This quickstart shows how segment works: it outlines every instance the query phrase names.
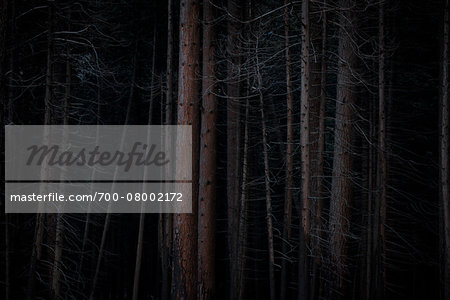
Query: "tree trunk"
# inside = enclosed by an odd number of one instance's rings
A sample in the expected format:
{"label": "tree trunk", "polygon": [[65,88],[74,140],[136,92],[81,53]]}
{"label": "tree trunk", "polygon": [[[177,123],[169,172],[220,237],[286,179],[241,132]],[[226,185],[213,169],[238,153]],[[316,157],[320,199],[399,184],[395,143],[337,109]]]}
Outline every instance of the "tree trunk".
{"label": "tree trunk", "polygon": [[60,282],[61,276],[62,270],[61,272],[62,262],[61,264],[62,259],[63,243],[64,225],[64,221],[63,214],[57,214],[56,217],[55,232],[54,251],[54,255],[52,271],[52,281],[51,286],[52,292],[52,296],[54,300],[60,299]]}
{"label": "tree trunk", "polygon": [[[292,81],[291,79],[292,75],[289,29],[290,25],[289,12],[292,6],[288,6],[289,0],[285,0],[284,19],[285,49],[286,79],[286,90],[287,112],[287,133],[286,140],[287,144],[286,153],[286,179],[285,192],[284,211],[283,230],[282,251],[282,255],[286,255],[289,249],[291,230],[292,200],[293,196],[293,188],[294,150],[293,139],[294,135],[293,130],[293,104]],[[287,276],[289,264],[286,258],[283,258],[282,262],[280,288],[280,299],[286,299],[287,287]]]}
{"label": "tree trunk", "polygon": [[[166,102],[165,125],[172,125],[174,121],[174,103],[173,92],[174,88],[173,81],[174,77],[173,72],[173,40],[174,32],[173,9],[173,0],[168,0],[168,16],[167,47],[166,88]],[[165,300],[169,299],[171,282],[170,273],[172,243],[173,239],[172,235],[173,231],[173,215],[169,214],[161,214],[163,231],[163,241],[161,259],[162,276],[161,299]]]}
{"label": "tree trunk", "polygon": [[[200,7],[199,2],[192,0],[180,0],[180,44],[179,67],[178,96],[178,125],[192,125],[192,214],[176,214],[174,218],[174,250],[172,299],[195,299],[197,296],[197,228],[198,196],[199,162],[199,101],[198,97],[199,87],[198,76],[199,68],[200,40],[199,23]],[[177,192],[190,194],[181,187]],[[183,145],[179,145],[180,147],[177,151],[183,151]]]}
{"label": "tree trunk", "polygon": [[263,143],[265,178],[266,207],[266,215],[268,238],[269,264],[269,273],[270,295],[270,300],[275,300],[276,298],[275,284],[274,263],[275,265],[274,256],[273,235],[272,214],[272,210],[270,184],[270,175],[267,140],[267,133],[264,114],[263,100],[262,93],[260,93],[261,113],[261,120],[263,127],[262,131],[263,135]]}
{"label": "tree trunk", "polygon": [[[55,300],[60,299],[60,289],[61,269],[63,265],[62,262],[63,240],[64,236],[64,215],[59,213],[56,216],[55,238],[54,251],[54,259],[52,275],[52,295]],[[69,125],[69,106],[71,94],[71,66],[69,58],[70,56],[70,50],[67,45],[66,53],[67,57],[66,60],[65,89],[65,93],[63,105],[63,114],[62,118],[64,127],[65,126]],[[67,147],[68,141],[67,130],[65,130],[63,134],[63,143],[64,147]],[[64,180],[64,175],[66,171],[65,167],[61,168],[60,180]],[[60,187],[59,189],[62,193],[64,190],[64,183],[60,183]]]}
{"label": "tree trunk", "polygon": [[316,270],[314,274],[318,287],[314,287],[313,293],[311,295],[311,299],[316,299],[316,292],[318,299],[322,297],[323,288],[322,280],[320,280],[322,272],[322,259],[323,253],[321,243],[324,237],[323,232],[323,224],[322,220],[323,204],[325,195],[324,190],[324,173],[325,151],[325,127],[327,87],[327,25],[326,0],[323,2],[324,8],[321,13],[322,15],[321,64],[320,79],[320,98],[318,122],[318,130],[317,169],[316,177],[317,183],[317,196],[315,216],[316,220],[316,249],[315,266]]}
{"label": "tree trunk", "polygon": [[133,284],[133,295],[132,300],[138,300],[139,284],[140,276],[140,272],[142,261],[143,239],[144,239],[145,217],[145,213],[141,213],[140,215],[139,222],[139,227],[137,244],[136,257],[135,268]]}
{"label": "tree trunk", "polygon": [[449,85],[448,82],[448,53],[449,31],[449,1],[445,0],[443,40],[442,53],[441,89],[440,122],[440,171],[439,169],[440,181],[441,219],[443,224],[441,226],[443,250],[443,256],[442,254],[443,264],[442,271],[443,275],[442,282],[443,290],[442,299],[450,299],[450,211],[449,200],[450,196],[449,187],[449,172],[450,168],[449,157],[449,114],[450,108],[448,92]]}
{"label": "tree trunk", "polygon": [[240,19],[241,13],[241,9],[240,2],[236,0],[228,0],[228,12],[231,16],[227,24],[227,29],[228,33],[227,40],[227,53],[228,57],[227,74],[227,187],[228,209],[228,242],[230,273],[230,281],[231,285],[229,294],[230,300],[238,298],[242,283],[242,279],[236,262],[238,258],[238,229],[240,212],[239,201],[239,177],[240,155],[240,109],[239,98],[240,94],[239,61],[239,42],[240,24],[234,18]]}
{"label": "tree trunk", "polygon": [[[14,122],[13,114],[14,110],[15,91],[14,82],[14,77],[16,74],[16,42],[16,2],[12,1],[10,4],[10,17],[11,21],[10,22],[9,37],[9,41],[11,45],[9,52],[9,65],[8,88],[7,116],[10,122]],[[2,72],[2,77],[4,74]],[[4,56],[1,57],[4,59]],[[6,48],[5,53],[6,55]],[[6,40],[3,41],[6,42]]]}
{"label": "tree trunk", "polygon": [[384,3],[382,0],[379,5],[379,47],[378,94],[379,99],[378,118],[379,143],[378,150],[378,193],[379,211],[378,213],[380,218],[379,223],[379,239],[378,266],[377,274],[379,284],[377,290],[379,295],[378,299],[384,299],[386,290],[386,239],[385,235],[386,217],[387,178],[386,140],[385,87],[385,51],[384,28]]}
{"label": "tree trunk", "polygon": [[214,41],[215,37],[213,23],[214,19],[213,6],[209,1],[204,1],[203,6],[203,61],[202,102],[201,119],[200,164],[199,189],[198,234],[198,299],[215,299],[215,225],[216,193],[216,153],[217,135],[216,131],[217,115],[217,104],[215,94],[215,48]]}
{"label": "tree trunk", "polygon": [[[240,281],[243,282],[245,277],[246,250],[247,240],[247,209],[248,187],[248,159],[249,137],[249,107],[250,105],[247,96],[246,103],[245,115],[244,124],[243,156],[242,165],[242,186],[240,198],[240,204],[239,229],[239,239],[238,248],[239,246],[237,266],[240,271]],[[239,299],[242,299],[245,289],[243,283],[239,292]]]}
{"label": "tree trunk", "polygon": [[173,18],[173,0],[168,0],[168,18],[167,23],[168,21],[167,44],[167,60],[166,77],[167,83],[166,89],[167,87],[166,112],[166,124],[171,125],[173,117],[173,37],[174,33]]}
{"label": "tree trunk", "polygon": [[298,298],[302,300],[308,298],[309,279],[308,254],[310,235],[310,206],[309,202],[310,192],[310,151],[309,138],[310,132],[309,128],[310,110],[310,70],[309,45],[310,41],[309,0],[302,1],[302,46],[301,65],[302,69],[301,76],[301,101],[300,106],[301,111],[300,126],[301,174],[301,221],[299,233],[300,244],[299,251],[299,281]]}
{"label": "tree trunk", "polygon": [[266,207],[267,236],[268,242],[269,264],[269,274],[270,296],[270,300],[274,300],[276,299],[274,266],[275,262],[274,255],[273,234],[272,215],[272,201],[271,196],[270,177],[269,154],[267,135],[266,123],[264,111],[264,103],[262,89],[262,76],[260,72],[260,64],[258,56],[258,44],[259,40],[257,38],[256,45],[256,74],[258,83],[258,87],[260,106],[262,129],[263,154],[264,158],[264,171],[265,185]]}
{"label": "tree trunk", "polygon": [[6,60],[7,52],[6,45],[8,17],[8,0],[2,0],[2,7],[0,13],[0,104],[1,102],[3,107],[1,119],[5,121],[4,124],[8,124],[10,122],[5,118],[8,107],[6,107],[7,100],[6,95],[6,91],[5,76],[4,76],[6,69]]}
{"label": "tree trunk", "polygon": [[[6,99],[5,94],[6,90],[5,79],[4,73],[5,75],[6,47],[6,31],[8,19],[8,0],[2,0],[2,8],[0,14],[0,101],[2,104],[1,119],[3,125],[10,124],[12,120],[10,118],[4,119],[5,115],[5,109]],[[8,214],[2,212],[4,215],[4,240],[5,250],[5,276],[5,300],[9,300],[10,298],[10,254],[9,256],[10,248],[10,240],[9,219]],[[2,142],[4,142],[4,134],[2,134]]]}
{"label": "tree trunk", "polygon": [[354,31],[354,21],[353,14],[351,10],[356,3],[352,0],[341,0],[340,5],[341,9],[340,14],[339,44],[338,51],[339,58],[337,80],[337,95],[335,128],[334,151],[332,178],[330,214],[330,241],[331,267],[335,269],[331,283],[332,287],[330,290],[331,298],[336,298],[345,297],[345,290],[344,285],[347,268],[347,242],[350,231],[350,202],[352,195],[352,157],[353,137],[354,131],[353,127],[355,96],[355,91],[353,73],[355,71],[356,57],[353,49]]}
{"label": "tree trunk", "polygon": [[163,242],[162,265],[161,263],[162,271],[162,288],[161,299],[165,300],[169,299],[171,282],[171,259],[173,236],[173,216],[170,214],[163,214],[163,231],[164,235]]}
{"label": "tree trunk", "polygon": [[[318,288],[320,282],[319,278],[320,248],[320,231],[321,221],[320,213],[321,189],[323,174],[320,170],[322,163],[323,156],[320,152],[320,144],[322,140],[320,136],[321,132],[320,124],[321,120],[321,101],[323,92],[321,83],[322,79],[322,54],[318,54],[312,53],[310,60],[309,96],[310,116],[309,132],[310,148],[310,203],[311,223],[310,236],[311,259],[308,265],[311,269],[311,280],[309,298],[312,300],[317,298]],[[321,33],[323,26],[321,19],[325,17],[321,10],[323,3],[311,3],[310,14],[310,27],[311,47],[319,53],[322,46],[322,41],[323,37]]]}
{"label": "tree trunk", "polygon": [[367,145],[367,169],[366,173],[367,183],[367,203],[366,207],[367,219],[366,240],[367,238],[365,263],[366,267],[365,281],[365,292],[364,296],[369,300],[373,296],[372,293],[373,269],[373,259],[375,233],[375,224],[377,221],[374,214],[374,202],[376,178],[376,157],[377,153],[375,139],[376,141],[376,103],[376,98],[372,96],[368,102],[368,121],[369,125],[368,127],[369,135]]}

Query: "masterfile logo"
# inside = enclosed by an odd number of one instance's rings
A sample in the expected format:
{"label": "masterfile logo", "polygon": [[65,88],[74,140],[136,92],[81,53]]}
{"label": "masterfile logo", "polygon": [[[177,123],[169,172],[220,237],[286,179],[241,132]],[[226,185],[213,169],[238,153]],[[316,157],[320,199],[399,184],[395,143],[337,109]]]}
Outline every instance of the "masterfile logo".
{"label": "masterfile logo", "polygon": [[166,158],[166,154],[163,150],[154,154],[157,145],[153,144],[149,145],[139,142],[135,142],[130,152],[125,152],[117,150],[114,152],[108,151],[100,151],[100,147],[96,145],[93,150],[82,148],[78,153],[68,150],[62,151],[58,145],[51,146],[43,145],[33,145],[27,148],[30,152],[26,165],[29,166],[33,164],[42,165],[45,159],[47,164],[51,166],[55,165],[64,166],[80,166],[87,165],[92,167],[96,165],[106,166],[111,165],[124,166],[124,171],[128,172],[133,165],[138,166],[142,165],[147,166],[154,164],[158,166],[163,166],[171,162]]}

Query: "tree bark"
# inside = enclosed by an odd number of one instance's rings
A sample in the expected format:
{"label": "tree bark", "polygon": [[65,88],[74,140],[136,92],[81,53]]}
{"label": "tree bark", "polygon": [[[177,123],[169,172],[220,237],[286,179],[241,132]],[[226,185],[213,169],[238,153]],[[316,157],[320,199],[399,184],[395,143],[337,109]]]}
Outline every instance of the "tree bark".
{"label": "tree bark", "polygon": [[230,274],[230,281],[231,285],[229,295],[231,300],[238,298],[242,285],[241,271],[236,263],[238,254],[238,250],[239,230],[238,230],[240,210],[239,203],[239,177],[240,155],[240,107],[239,98],[240,94],[239,61],[239,36],[241,28],[239,21],[241,14],[241,6],[239,1],[235,0],[228,0],[228,12],[231,16],[227,24],[227,29],[228,33],[227,40],[227,54],[228,58],[227,73],[227,187],[228,209],[228,243]]}
{"label": "tree bark", "polygon": [[263,138],[263,143],[265,178],[265,183],[266,205],[266,215],[268,238],[269,265],[269,273],[270,295],[270,300],[274,300],[276,299],[274,266],[275,262],[274,257],[273,232],[272,217],[272,204],[270,185],[270,173],[268,153],[268,148],[267,144],[268,142],[266,137],[267,133],[264,114],[263,100],[262,93],[260,93],[261,111],[261,120],[263,124],[262,128]]}
{"label": "tree bark", "polygon": [[214,40],[215,36],[213,24],[214,20],[213,6],[209,0],[205,0],[203,4],[203,67],[201,125],[199,190],[198,231],[198,299],[215,299],[215,225],[216,193],[216,157],[217,135],[216,129],[217,117],[217,103],[215,95],[215,69],[216,65]]}
{"label": "tree bark", "polygon": [[355,113],[354,109],[355,99],[355,90],[353,74],[355,70],[356,60],[355,52],[353,48],[354,32],[354,19],[352,9],[356,3],[352,0],[340,0],[340,21],[338,54],[337,95],[335,127],[334,150],[332,178],[330,214],[330,245],[331,263],[335,273],[332,279],[330,293],[332,299],[336,298],[345,297],[345,278],[347,271],[347,250],[348,238],[350,231],[350,203],[352,195],[352,157],[353,139],[354,131],[353,124]]}
{"label": "tree bark", "polygon": [[[6,31],[8,19],[8,0],[2,0],[2,6],[0,14],[0,103],[2,103],[1,120],[3,125],[9,124],[13,121],[8,117],[6,120],[5,112],[6,99],[5,95],[6,91],[5,76],[4,77],[5,72],[6,50]],[[3,212],[5,225],[4,223],[5,267],[5,295],[5,300],[10,300],[10,249],[10,241],[9,218],[7,214]],[[4,135],[2,132],[2,142],[4,142]],[[4,176],[4,173],[1,174]]]}
{"label": "tree bark", "polygon": [[174,33],[173,16],[173,0],[168,0],[168,18],[167,23],[168,21],[167,44],[167,57],[166,79],[167,81],[166,85],[167,92],[166,90],[167,95],[166,104],[166,124],[171,125],[173,117],[173,37]]}
{"label": "tree bark", "polygon": [[[246,103],[244,125],[243,153],[242,166],[242,186],[240,198],[240,204],[239,229],[239,241],[238,246],[239,248],[237,266],[240,271],[240,280],[243,281],[245,277],[246,252],[247,240],[247,210],[248,188],[248,159],[249,137],[249,107],[250,105],[247,96]],[[242,284],[239,293],[239,299],[242,299],[245,290]]]}
{"label": "tree bark", "polygon": [[376,159],[377,153],[375,140],[376,140],[376,98],[372,96],[368,104],[369,134],[368,150],[367,165],[367,220],[367,231],[366,235],[367,239],[366,252],[366,268],[365,287],[366,291],[365,295],[366,299],[370,300],[373,295],[372,287],[376,284],[372,284],[373,278],[373,260],[374,246],[376,243],[375,239],[377,239],[375,227],[378,227],[378,219],[375,215],[374,199],[376,195],[376,191],[375,187],[376,183]]}
{"label": "tree bark", "polygon": [[[199,71],[200,37],[199,24],[200,6],[198,1],[194,0],[180,0],[180,44],[179,67],[178,94],[178,125],[192,125],[192,214],[176,214],[174,217],[174,251],[172,299],[195,299],[197,295],[197,230],[199,159],[199,86],[198,75]],[[189,191],[185,191],[181,185],[179,192],[189,195]],[[183,145],[178,145],[181,147],[176,151],[183,151]]]}
{"label": "tree bark", "polygon": [[[167,21],[168,25],[167,32],[167,47],[166,88],[166,101],[165,124],[171,126],[174,122],[174,108],[176,109],[173,96],[174,89],[173,78],[174,80],[173,69],[173,57],[174,53],[173,46],[174,26],[173,13],[173,0],[168,0],[168,17]],[[171,282],[170,271],[173,236],[173,215],[169,214],[161,214],[162,221],[163,241],[161,259],[162,277],[161,298],[164,300],[169,299]]]}
{"label": "tree bark", "polygon": [[312,221],[313,227],[311,231],[313,235],[311,239],[312,256],[311,263],[312,271],[310,299],[312,300],[321,297],[321,289],[322,283],[320,279],[321,274],[322,254],[321,241],[323,237],[322,230],[322,217],[324,190],[323,186],[324,182],[324,161],[325,139],[325,122],[326,100],[326,83],[327,61],[326,56],[327,28],[326,1],[326,2],[313,5],[314,10],[312,14],[317,16],[313,18],[311,29],[311,42],[314,48],[321,51],[320,55],[314,55],[311,62],[311,79],[310,102],[311,109],[310,113],[311,127],[310,133],[311,145],[311,195],[314,203],[311,205]]}
{"label": "tree bark", "polygon": [[386,238],[385,234],[386,218],[387,177],[386,140],[386,117],[385,110],[386,106],[385,101],[385,49],[384,26],[384,1],[381,1],[379,5],[379,54],[378,87],[378,106],[378,129],[379,133],[378,160],[378,192],[379,212],[376,212],[380,215],[379,241],[379,253],[377,274],[379,283],[378,287],[379,299],[384,299],[386,290]]}
{"label": "tree bark", "polygon": [[[289,11],[292,6],[288,6],[289,0],[285,0],[284,19],[285,51],[286,77],[286,90],[287,112],[287,118],[286,141],[287,145],[286,150],[286,180],[285,191],[284,212],[283,229],[282,252],[283,255],[287,255],[290,242],[293,189],[294,149],[293,139],[294,135],[293,130],[293,111],[294,107],[293,103],[292,82],[292,70],[290,48],[290,41],[289,30],[290,24]],[[283,258],[282,262],[280,288],[280,299],[286,299],[287,287],[287,276],[289,264],[286,258]]]}
{"label": "tree bark", "polygon": [[258,90],[259,96],[261,117],[262,129],[263,154],[264,158],[264,173],[265,185],[266,207],[267,236],[268,242],[269,264],[269,274],[270,296],[270,300],[274,300],[276,299],[274,266],[275,262],[274,255],[273,232],[272,215],[272,205],[270,181],[269,151],[268,146],[266,122],[265,118],[264,107],[264,102],[262,90],[262,76],[260,72],[260,64],[258,54],[259,41],[257,38],[256,45],[256,73],[258,84]]}
{"label": "tree bark", "polygon": [[[54,258],[52,274],[52,295],[55,300],[60,299],[60,289],[61,285],[60,282],[62,270],[62,257],[64,233],[64,215],[59,213],[56,216],[55,234],[54,253]],[[62,118],[64,127],[65,126],[69,125],[69,106],[71,95],[71,74],[70,53],[69,45],[66,49],[67,59],[66,57],[65,92],[63,106],[63,114]],[[67,130],[64,130],[63,137],[63,146],[67,148],[68,140]],[[67,169],[63,167],[61,170],[60,179],[63,180]],[[64,183],[60,183],[59,191],[64,192]]]}
{"label": "tree bark", "polygon": [[307,299],[308,295],[309,281],[308,253],[310,237],[310,191],[310,146],[309,141],[310,131],[309,127],[310,115],[310,57],[309,49],[310,45],[310,30],[309,7],[309,0],[302,1],[302,12],[301,16],[302,22],[302,46],[301,65],[302,69],[301,76],[301,98],[300,139],[301,161],[301,217],[300,232],[299,262],[299,266],[298,299]]}
{"label": "tree bark", "polygon": [[6,45],[8,17],[8,0],[2,0],[2,7],[0,13],[0,101],[3,107],[1,119],[2,121],[5,120],[4,124],[8,124],[5,114],[8,108],[4,106],[6,106],[7,100],[5,95],[6,91],[5,76],[4,76],[6,68],[5,63],[6,65],[6,56],[7,52]]}
{"label": "tree bark", "polygon": [[442,295],[443,299],[450,299],[450,211],[449,200],[450,196],[449,187],[449,176],[450,164],[448,154],[449,156],[449,137],[450,133],[449,126],[449,114],[450,108],[448,92],[449,87],[448,78],[448,65],[449,21],[449,1],[445,0],[443,40],[442,51],[441,92],[440,115],[440,171],[439,169],[440,185],[441,215],[440,219],[442,220],[441,229],[441,237],[443,248],[442,261],[443,259],[442,274],[443,274],[442,283],[443,288]]}
{"label": "tree bark", "polygon": [[[12,1],[9,6],[10,6],[10,26],[8,34],[9,34],[9,38],[11,45],[9,52],[8,62],[9,66],[8,85],[8,92],[7,113],[7,117],[10,122],[14,122],[14,101],[15,95],[14,78],[16,70],[16,24],[16,5],[15,1]],[[2,56],[3,60],[7,55]],[[5,37],[3,42],[6,43]],[[5,55],[6,53],[6,47],[5,49]],[[5,10],[7,5],[5,5]],[[2,77],[4,74],[2,72]]]}

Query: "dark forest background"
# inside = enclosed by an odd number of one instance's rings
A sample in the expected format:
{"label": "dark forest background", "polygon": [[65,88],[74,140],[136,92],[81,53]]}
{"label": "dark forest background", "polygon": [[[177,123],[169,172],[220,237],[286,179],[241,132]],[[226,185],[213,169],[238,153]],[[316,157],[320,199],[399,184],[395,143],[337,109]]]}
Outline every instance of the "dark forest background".
{"label": "dark forest background", "polygon": [[48,215],[1,214],[0,299],[386,299],[450,299],[450,259],[448,130],[448,1],[326,0],[281,1],[261,0],[177,0],[161,1],[127,0],[77,0],[37,1],[1,0],[0,5],[0,92],[3,124],[192,124],[194,138],[193,159],[193,215],[80,214]]}

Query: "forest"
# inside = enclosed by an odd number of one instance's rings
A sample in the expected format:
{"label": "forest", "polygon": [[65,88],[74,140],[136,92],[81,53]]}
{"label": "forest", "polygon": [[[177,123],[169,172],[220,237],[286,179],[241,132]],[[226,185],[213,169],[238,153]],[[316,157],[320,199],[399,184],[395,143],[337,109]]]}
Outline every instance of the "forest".
{"label": "forest", "polygon": [[[0,0],[0,116],[3,125],[96,125],[192,125],[192,214],[119,214],[115,213],[5,214],[5,191],[2,187],[0,222],[0,300],[26,299],[164,299],[333,299],[450,299],[449,78],[449,0],[283,0]],[[5,132],[2,128],[1,141],[4,166]]]}

